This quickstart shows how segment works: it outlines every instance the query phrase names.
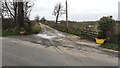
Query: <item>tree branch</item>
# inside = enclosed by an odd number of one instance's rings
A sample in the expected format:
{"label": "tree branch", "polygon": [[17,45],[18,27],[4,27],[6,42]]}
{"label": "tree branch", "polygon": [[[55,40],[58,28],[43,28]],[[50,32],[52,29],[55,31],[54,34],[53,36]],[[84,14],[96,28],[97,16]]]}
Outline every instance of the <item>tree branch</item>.
{"label": "tree branch", "polygon": [[6,1],[6,0],[5,1],[5,4],[10,14],[15,18],[15,17],[12,13],[9,7],[8,6],[7,2]]}

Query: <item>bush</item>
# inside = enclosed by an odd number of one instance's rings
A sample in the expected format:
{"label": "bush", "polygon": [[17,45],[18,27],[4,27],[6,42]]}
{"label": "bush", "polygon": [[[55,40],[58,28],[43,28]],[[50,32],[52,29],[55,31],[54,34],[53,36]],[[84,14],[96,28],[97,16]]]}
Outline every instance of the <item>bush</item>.
{"label": "bush", "polygon": [[41,27],[39,23],[32,23],[32,33],[35,34],[39,33],[41,29]]}
{"label": "bush", "polygon": [[15,24],[16,25],[13,19],[9,19],[5,18],[7,19],[2,19],[2,30],[6,30],[10,31],[15,28]]}
{"label": "bush", "polygon": [[114,30],[115,24],[115,20],[112,19],[112,16],[107,16],[109,17],[102,17],[98,22],[98,38],[110,39],[114,34],[114,32],[115,28]]}

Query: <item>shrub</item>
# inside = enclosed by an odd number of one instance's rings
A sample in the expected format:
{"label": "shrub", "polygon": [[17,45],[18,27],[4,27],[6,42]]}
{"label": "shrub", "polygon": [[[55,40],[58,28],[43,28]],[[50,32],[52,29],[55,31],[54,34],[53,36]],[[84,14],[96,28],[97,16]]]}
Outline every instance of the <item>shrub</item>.
{"label": "shrub", "polygon": [[32,23],[32,33],[35,34],[39,33],[41,29],[41,27],[39,23]]}
{"label": "shrub", "polygon": [[14,19],[10,19],[4,18],[6,19],[2,19],[2,30],[6,30],[10,31],[15,28],[15,24],[16,25],[14,21],[12,20]]}
{"label": "shrub", "polygon": [[98,38],[102,38],[109,39],[114,35],[114,32],[115,20],[112,19],[112,16],[107,16],[109,17],[102,17],[98,22]]}

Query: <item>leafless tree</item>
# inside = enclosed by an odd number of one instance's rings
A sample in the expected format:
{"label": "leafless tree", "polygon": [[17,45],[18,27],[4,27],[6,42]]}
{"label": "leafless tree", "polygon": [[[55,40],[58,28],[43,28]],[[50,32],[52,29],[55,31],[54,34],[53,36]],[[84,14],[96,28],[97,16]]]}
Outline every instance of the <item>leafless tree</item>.
{"label": "leafless tree", "polygon": [[[2,4],[2,10],[4,10],[4,13],[3,14],[7,14],[8,15],[12,18],[13,18],[15,22],[17,27],[22,28],[20,27],[24,26],[24,20],[28,19],[26,20],[28,20],[30,15],[31,9],[32,11],[32,6],[35,5],[31,2],[24,1],[23,3],[23,0],[19,0],[21,1],[19,3],[18,0],[10,0],[8,3],[7,0],[4,0]],[[3,15],[3,16],[4,16],[5,15]]]}
{"label": "leafless tree", "polygon": [[56,23],[57,25],[58,21],[59,16],[62,16],[60,15],[65,14],[65,11],[62,5],[60,4],[62,3],[60,3],[56,4],[56,6],[54,8],[53,14],[56,18]]}

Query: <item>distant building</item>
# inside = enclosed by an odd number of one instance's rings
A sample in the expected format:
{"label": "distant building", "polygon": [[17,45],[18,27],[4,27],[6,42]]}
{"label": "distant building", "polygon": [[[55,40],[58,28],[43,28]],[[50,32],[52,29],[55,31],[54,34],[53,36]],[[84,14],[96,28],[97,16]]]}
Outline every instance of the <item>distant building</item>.
{"label": "distant building", "polygon": [[118,3],[118,19],[120,22],[120,0]]}

